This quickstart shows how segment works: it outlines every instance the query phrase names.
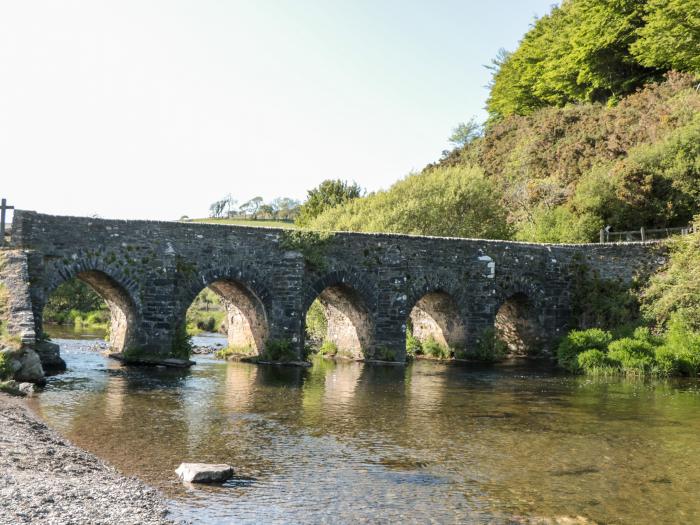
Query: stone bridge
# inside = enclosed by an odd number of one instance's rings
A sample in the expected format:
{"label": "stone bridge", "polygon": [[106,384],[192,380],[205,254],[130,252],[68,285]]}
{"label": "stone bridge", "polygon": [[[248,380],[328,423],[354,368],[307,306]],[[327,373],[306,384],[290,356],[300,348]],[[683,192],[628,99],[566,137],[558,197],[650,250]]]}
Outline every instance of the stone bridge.
{"label": "stone bridge", "polygon": [[305,354],[305,316],[312,302],[319,298],[328,319],[327,339],[335,344],[340,354],[359,359],[403,362],[406,357],[406,326],[412,326],[414,336],[424,341],[430,338],[453,349],[457,356],[468,358],[498,325],[513,352],[524,353],[532,346],[545,351],[572,324],[572,276],[585,264],[605,278],[629,281],[637,271],[660,262],[651,244],[544,245],[513,242],[382,234],[296,232],[278,229],[195,223],[109,220],[53,216],[18,210],[14,215],[10,246],[23,290],[10,290],[18,297],[26,297],[26,305],[14,307],[14,328],[28,344],[43,333],[42,314],[49,295],[62,283],[76,277],[86,282],[106,300],[111,312],[111,346],[129,359],[158,361],[168,357],[186,357],[185,312],[201,290],[208,286],[220,295],[227,310],[229,345],[276,360],[302,359]]}

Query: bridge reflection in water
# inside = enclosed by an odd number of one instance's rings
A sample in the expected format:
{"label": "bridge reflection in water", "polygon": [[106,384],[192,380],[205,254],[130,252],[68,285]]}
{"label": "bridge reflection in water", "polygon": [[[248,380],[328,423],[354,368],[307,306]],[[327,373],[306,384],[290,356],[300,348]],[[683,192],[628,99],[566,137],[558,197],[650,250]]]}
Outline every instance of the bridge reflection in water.
{"label": "bridge reflection in water", "polygon": [[[236,522],[364,522],[369,521],[506,522],[516,516],[585,516],[597,522],[636,523],[666,523],[696,521],[688,518],[700,515],[700,503],[692,496],[700,479],[700,473],[687,458],[700,455],[700,421],[695,416],[700,408],[696,381],[644,383],[562,377],[543,367],[509,365],[478,368],[422,362],[404,366],[316,361],[311,369],[258,366],[199,358],[200,364],[189,370],[117,367],[99,354],[82,350],[86,342],[61,340],[70,371],[50,379],[46,392],[33,400],[42,416],[76,443],[111,461],[126,474],[136,474],[165,491],[171,498],[175,517],[206,523]],[[237,478],[225,486],[188,490],[174,480],[173,469],[185,460],[229,463],[235,466]]]}

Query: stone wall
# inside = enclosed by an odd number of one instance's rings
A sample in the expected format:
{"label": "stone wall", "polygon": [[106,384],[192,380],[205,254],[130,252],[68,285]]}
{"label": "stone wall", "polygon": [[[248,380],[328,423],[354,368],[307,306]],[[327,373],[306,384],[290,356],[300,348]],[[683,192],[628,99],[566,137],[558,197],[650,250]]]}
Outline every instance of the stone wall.
{"label": "stone wall", "polygon": [[[517,293],[528,298],[544,344],[562,335],[571,321],[571,274],[581,263],[592,266],[604,277],[629,281],[636,273],[663,263],[663,255],[655,244],[545,245],[512,242],[380,234],[336,233],[329,238],[309,236],[304,242],[290,242],[290,233],[280,229],[240,227],[215,224],[106,220],[45,215],[17,210],[14,215],[12,245],[26,251],[35,331],[41,330],[43,308],[50,293],[65,280],[76,277],[89,281],[129,326],[123,349],[130,353],[157,358],[178,354],[187,309],[202,288],[216,282],[229,282],[255,301],[237,305],[250,326],[265,325],[264,338],[289,341],[299,357],[303,354],[305,312],[319,295],[324,303],[355,325],[355,334],[335,334],[339,342],[360,341],[365,359],[405,360],[405,329],[413,307],[428,294],[439,293],[452,298],[449,311],[454,320],[440,319],[441,324],[459,327],[459,337],[468,353],[494,324],[498,308]],[[102,275],[102,287],[93,276]]]}

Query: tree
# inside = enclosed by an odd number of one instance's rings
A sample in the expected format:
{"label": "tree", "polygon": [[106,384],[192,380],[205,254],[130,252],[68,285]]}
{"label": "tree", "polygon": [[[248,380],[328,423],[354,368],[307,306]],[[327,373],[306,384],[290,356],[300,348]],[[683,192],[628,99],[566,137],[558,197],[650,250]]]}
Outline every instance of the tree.
{"label": "tree", "polygon": [[303,227],[309,225],[314,218],[318,216],[326,210],[345,203],[361,196],[363,191],[358,184],[354,182],[351,184],[346,181],[336,180],[325,180],[317,187],[308,191],[307,199],[299,210],[299,214],[295,220],[296,224]]}
{"label": "tree", "polygon": [[350,200],[341,205],[328,209],[311,222],[310,227],[323,230],[406,233],[424,235],[471,237],[508,239],[512,234],[506,220],[507,212],[501,202],[500,192],[492,180],[484,176],[479,168],[463,165],[456,167],[441,167],[410,175],[392,186],[389,190]]}
{"label": "tree", "polygon": [[272,205],[275,210],[275,218],[283,220],[289,220],[294,218],[300,205],[300,201],[293,199],[284,197],[280,197],[273,200]]}
{"label": "tree", "polygon": [[638,32],[638,38],[630,47],[632,53],[643,66],[654,67],[665,69],[674,69],[680,71],[700,72],[700,0],[649,0],[644,20],[645,24]]}
{"label": "tree", "polygon": [[482,135],[482,125],[478,123],[473,116],[467,123],[459,123],[453,130],[452,134],[448,140],[456,147],[463,147],[471,143],[471,142]]}
{"label": "tree", "polygon": [[254,220],[258,219],[257,218],[258,212],[263,202],[263,197],[257,196],[241,205],[239,209],[240,211],[249,216]]}
{"label": "tree", "polygon": [[[630,0],[568,0],[538,20],[523,38],[517,50],[508,56],[502,54],[494,63],[494,75],[487,107],[493,121],[512,114],[527,115],[539,108],[552,105],[561,106],[574,102],[601,102],[616,101],[651,81],[659,80],[666,69],[656,61],[641,62],[630,52],[644,27],[648,1]],[[657,3],[668,3],[674,0],[651,0]]]}
{"label": "tree", "polygon": [[209,209],[210,211],[210,217],[215,218],[223,218],[223,212],[226,206],[227,200],[219,200],[211,204]]}

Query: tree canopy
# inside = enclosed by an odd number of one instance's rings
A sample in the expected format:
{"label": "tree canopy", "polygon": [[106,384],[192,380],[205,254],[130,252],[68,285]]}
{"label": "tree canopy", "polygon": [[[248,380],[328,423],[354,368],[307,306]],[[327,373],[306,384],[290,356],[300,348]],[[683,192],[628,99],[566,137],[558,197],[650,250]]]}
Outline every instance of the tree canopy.
{"label": "tree canopy", "polygon": [[510,115],[527,115],[539,108],[579,102],[616,102],[651,81],[657,81],[670,69],[692,72],[700,72],[700,0],[565,0],[560,7],[554,7],[550,13],[537,20],[513,53],[503,54],[494,63],[494,76],[487,105],[491,120],[498,120]]}

